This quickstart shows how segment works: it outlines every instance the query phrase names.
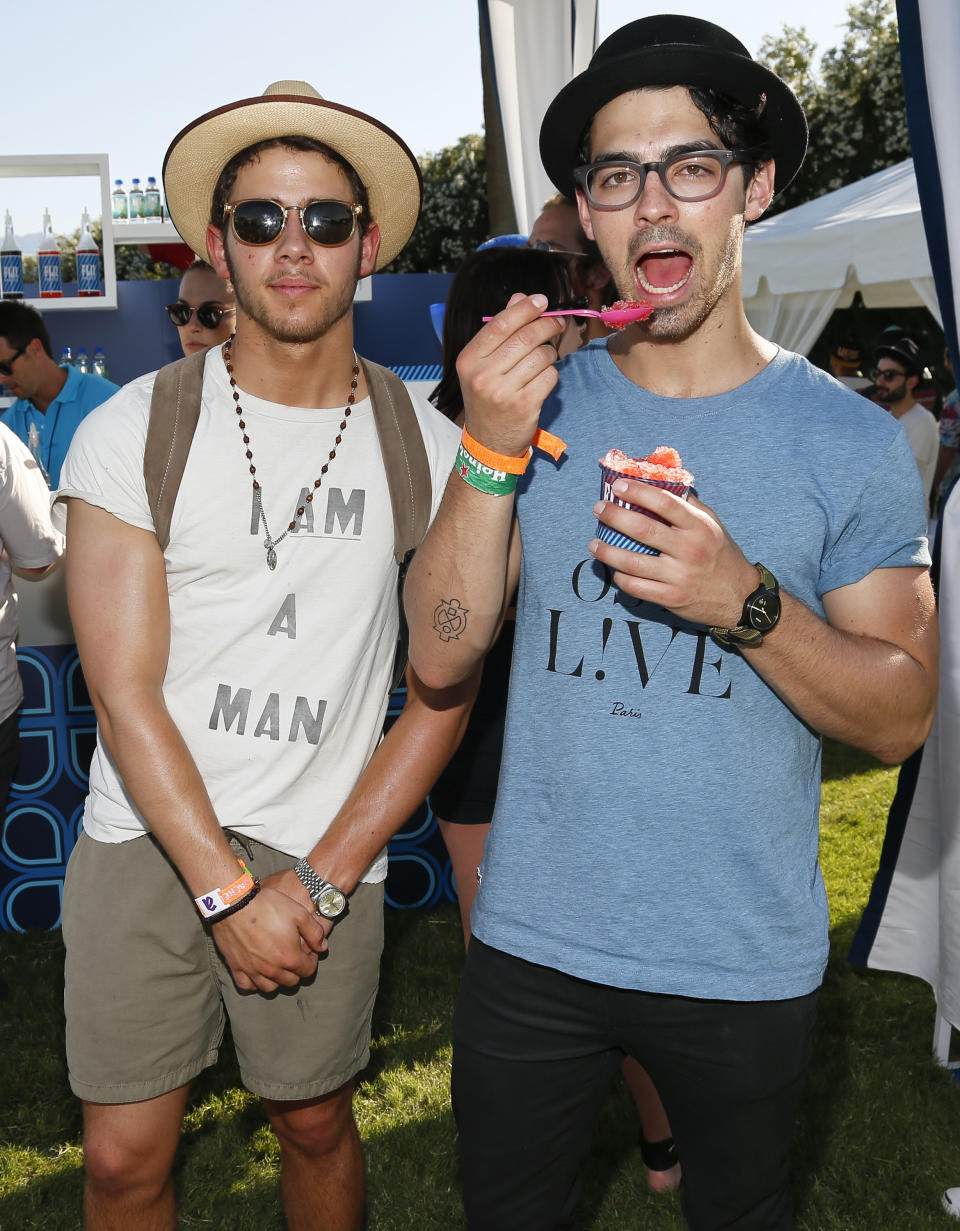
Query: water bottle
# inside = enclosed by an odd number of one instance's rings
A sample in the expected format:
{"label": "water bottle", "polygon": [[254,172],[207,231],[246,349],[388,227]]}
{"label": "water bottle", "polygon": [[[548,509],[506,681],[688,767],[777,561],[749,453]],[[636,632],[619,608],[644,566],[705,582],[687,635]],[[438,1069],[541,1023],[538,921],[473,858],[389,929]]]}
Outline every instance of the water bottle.
{"label": "water bottle", "polygon": [[100,279],[100,250],[90,231],[90,220],[85,208],[82,215],[82,230],[76,249],[77,283],[79,296],[98,296],[102,294]]}
{"label": "water bottle", "polygon": [[2,284],[2,298],[18,300],[23,299],[23,271],[22,254],[14,234],[10,210],[5,211],[5,227],[3,240],[0,246],[0,284]]}
{"label": "water bottle", "polygon": [[78,349],[75,366],[81,374],[87,374],[90,370],[90,363],[87,349],[82,347]]}
{"label": "water bottle", "polygon": [[128,216],[128,204],[127,195],[123,187],[123,182],[121,178],[114,181],[114,188],[112,194],[112,216],[114,221],[120,221],[127,220]]}
{"label": "water bottle", "polygon": [[59,362],[59,366],[66,368],[74,366],[74,362],[71,348],[69,345],[62,348]]}
{"label": "water bottle", "polygon": [[42,236],[37,252],[39,292],[41,298],[59,298],[63,296],[62,281],[62,256],[59,243],[53,232],[49,211],[45,209],[43,217]]}
{"label": "water bottle", "polygon": [[162,220],[162,210],[161,195],[155,177],[151,176],[147,181],[147,187],[144,197],[144,217],[149,220]]}
{"label": "water bottle", "polygon": [[140,180],[137,178],[132,178],[131,187],[129,194],[129,216],[130,220],[141,220],[144,215],[144,195],[140,187]]}
{"label": "water bottle", "polygon": [[31,422],[28,428],[28,447],[36,462],[39,470],[45,481],[49,484],[49,475],[43,463],[41,445],[38,429],[36,423]]}
{"label": "water bottle", "polygon": [[105,353],[103,347],[96,347],[94,354],[92,369],[93,373],[105,379],[108,379],[108,371]]}

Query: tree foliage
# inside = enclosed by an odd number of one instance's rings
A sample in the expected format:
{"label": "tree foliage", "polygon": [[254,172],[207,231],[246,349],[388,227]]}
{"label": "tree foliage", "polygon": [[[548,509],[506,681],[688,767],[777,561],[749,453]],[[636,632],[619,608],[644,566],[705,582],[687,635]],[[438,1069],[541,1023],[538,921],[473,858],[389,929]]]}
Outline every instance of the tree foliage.
{"label": "tree foliage", "polygon": [[816,48],[803,29],[786,26],[778,37],[766,36],[757,57],[790,83],[803,104],[811,131],[807,159],[799,176],[776,200],[771,212],[788,208],[855,181],[911,156],[903,92],[894,0],[859,0],[848,5],[846,28],[841,45],[825,52],[818,68],[813,64]]}
{"label": "tree foliage", "polygon": [[424,192],[421,216],[413,235],[403,251],[387,268],[387,272],[451,272],[456,270],[466,255],[488,237],[489,225],[486,185],[486,159],[484,137],[469,134],[454,145],[420,159]]}

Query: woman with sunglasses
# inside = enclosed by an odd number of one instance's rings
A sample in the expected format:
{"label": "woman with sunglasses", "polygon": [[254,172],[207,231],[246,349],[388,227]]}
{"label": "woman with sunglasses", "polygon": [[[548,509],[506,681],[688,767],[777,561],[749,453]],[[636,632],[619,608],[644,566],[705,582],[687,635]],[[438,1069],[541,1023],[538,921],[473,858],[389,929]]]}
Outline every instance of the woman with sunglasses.
{"label": "woman with sunglasses", "polygon": [[185,356],[224,342],[234,332],[234,294],[231,286],[217,275],[210,265],[197,258],[189,267],[181,280],[177,302],[164,307],[171,321],[178,329],[181,345]]}

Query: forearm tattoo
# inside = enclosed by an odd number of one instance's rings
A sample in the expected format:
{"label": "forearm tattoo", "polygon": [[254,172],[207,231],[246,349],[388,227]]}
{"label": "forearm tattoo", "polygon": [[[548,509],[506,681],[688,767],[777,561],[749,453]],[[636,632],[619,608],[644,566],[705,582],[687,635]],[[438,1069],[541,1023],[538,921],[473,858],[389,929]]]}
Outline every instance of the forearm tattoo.
{"label": "forearm tattoo", "polygon": [[441,600],[435,609],[433,628],[440,640],[446,642],[459,639],[466,629],[466,619],[469,609],[463,607],[459,599],[455,598]]}

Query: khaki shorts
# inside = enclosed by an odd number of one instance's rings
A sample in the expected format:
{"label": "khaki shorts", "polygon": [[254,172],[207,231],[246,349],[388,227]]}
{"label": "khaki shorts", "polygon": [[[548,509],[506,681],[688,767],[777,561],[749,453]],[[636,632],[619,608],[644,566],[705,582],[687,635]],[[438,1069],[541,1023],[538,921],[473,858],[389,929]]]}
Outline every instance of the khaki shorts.
{"label": "khaki shorts", "polygon": [[[368,1063],[372,1011],[378,985],[383,938],[383,885],[361,883],[351,896],[348,914],[334,928],[328,953],[320,958],[316,975],[296,987],[267,994],[239,991],[198,915],[188,891],[157,844],[149,835],[117,844],[101,843],[82,833],[70,859],[64,888],[63,933],[66,948],[65,995],[67,1056],[71,1088],[78,1097],[98,1104],[139,1102],[175,1090],[215,1063],[228,1016],[243,1082],[255,1094],[280,1101],[310,1098],[338,1089]],[[260,843],[245,841],[241,850],[250,869],[261,878],[292,865],[294,859]]]}

